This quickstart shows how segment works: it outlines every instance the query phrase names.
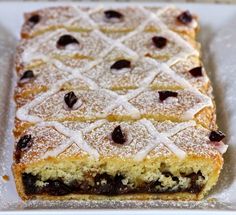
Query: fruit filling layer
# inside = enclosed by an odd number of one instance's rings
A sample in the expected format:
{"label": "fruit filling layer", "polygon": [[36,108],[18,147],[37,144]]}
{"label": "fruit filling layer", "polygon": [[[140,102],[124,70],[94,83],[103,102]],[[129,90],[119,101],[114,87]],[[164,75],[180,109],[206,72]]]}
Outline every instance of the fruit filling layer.
{"label": "fruit filling layer", "polygon": [[113,176],[106,173],[98,173],[93,177],[88,177],[82,181],[80,180],[74,180],[68,183],[59,178],[57,179],[42,181],[38,175],[34,175],[30,173],[22,173],[22,179],[26,195],[42,195],[61,196],[71,194],[86,194],[109,195],[131,194],[134,193],[172,193],[185,192],[197,194],[203,189],[205,182],[205,178],[199,170],[197,173],[192,173],[187,175],[182,173],[181,175],[175,176],[169,172],[163,172],[158,179],[151,181],[139,181],[134,182],[130,181],[125,175],[119,173]]}

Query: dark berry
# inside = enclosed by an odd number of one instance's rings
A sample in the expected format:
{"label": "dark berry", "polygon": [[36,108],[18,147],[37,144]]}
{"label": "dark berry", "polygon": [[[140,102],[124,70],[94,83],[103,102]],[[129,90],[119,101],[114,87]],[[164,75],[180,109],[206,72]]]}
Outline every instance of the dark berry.
{"label": "dark berry", "polygon": [[193,193],[199,193],[202,189],[203,188],[202,185],[198,185],[197,182],[198,179],[200,178],[204,179],[204,177],[201,172],[202,171],[198,171],[198,173],[192,173],[186,176],[187,177],[191,179],[190,186],[188,189],[188,192]]}
{"label": "dark berry", "polygon": [[37,188],[35,184],[37,180],[37,177],[32,175],[32,174],[23,173],[22,176],[22,181],[26,195],[30,195],[38,193],[37,192]]}
{"label": "dark berry", "polygon": [[102,173],[104,174],[97,174],[94,179],[96,189],[95,190],[98,194],[111,195],[117,194],[116,193],[116,186],[114,182],[114,178],[106,173]]}
{"label": "dark berry", "polygon": [[32,24],[30,25],[34,25],[38,24],[41,18],[38,14],[36,14],[32,16],[28,19],[28,23]]}
{"label": "dark berry", "polygon": [[196,67],[190,70],[189,71],[190,74],[194,77],[198,77],[202,76],[202,67],[200,66],[198,67]]}
{"label": "dark berry", "polygon": [[159,95],[160,102],[161,101],[163,101],[169,97],[177,97],[178,95],[178,93],[177,92],[169,91],[158,91]]}
{"label": "dark berry", "polygon": [[124,194],[129,193],[132,189],[133,188],[129,187],[128,186],[123,184],[122,181],[122,180],[126,178],[122,175],[118,173],[118,174],[115,175],[114,180],[114,184],[116,189],[116,193],[119,194]]}
{"label": "dark berry", "polygon": [[77,102],[78,98],[72,90],[71,92],[70,92],[66,94],[65,93],[64,100],[65,102],[69,108],[72,108],[75,103]]}
{"label": "dark berry", "polygon": [[152,41],[156,48],[157,48],[161,49],[165,47],[167,43],[167,39],[161,36],[154,36],[153,38],[152,36]]}
{"label": "dark berry", "polygon": [[24,72],[20,79],[20,80],[33,78],[34,76],[34,74],[32,70],[28,70]]}
{"label": "dark berry", "polygon": [[103,180],[107,182],[105,183],[112,183],[113,179],[114,178],[110,175],[106,173],[101,173],[103,174],[97,174],[94,178],[94,180],[95,184],[100,185],[101,181],[103,181]]}
{"label": "dark berry", "polygon": [[79,189],[85,193],[90,191],[91,189],[91,187],[88,182],[84,181],[86,182],[81,183]]}
{"label": "dark berry", "polygon": [[121,60],[116,61],[113,65],[112,63],[112,66],[109,68],[119,70],[125,68],[130,68],[131,66],[131,62],[127,60],[123,59]]}
{"label": "dark berry", "polygon": [[105,17],[108,19],[116,18],[119,19],[123,18],[123,14],[120,13],[120,12],[113,10],[106,10],[105,12],[104,10]]}
{"label": "dark berry", "polygon": [[161,173],[166,177],[171,177],[173,181],[179,181],[178,177],[174,176],[173,175],[171,172],[167,171]]}
{"label": "dark berry", "polygon": [[118,184],[122,184],[122,180],[124,179],[124,176],[120,174],[116,174],[114,178],[114,182],[118,185]]}
{"label": "dark berry", "polygon": [[64,49],[67,45],[72,44],[79,44],[79,41],[77,39],[70,35],[65,35],[61,36],[57,42],[57,48],[60,49]]}
{"label": "dark berry", "polygon": [[20,162],[21,156],[21,151],[20,150],[16,150],[14,154],[15,162],[18,163]]}
{"label": "dark berry", "polygon": [[113,131],[111,135],[113,141],[118,144],[124,144],[126,142],[126,138],[121,129],[121,126],[120,125],[116,127]]}
{"label": "dark berry", "polygon": [[29,143],[30,143],[32,139],[31,135],[25,135],[21,137],[17,144],[17,150],[21,150],[27,148],[25,147],[29,147]]}
{"label": "dark berry", "polygon": [[163,187],[164,186],[160,184],[162,183],[158,180],[154,181],[152,181],[148,184],[146,185],[148,186],[146,186],[149,192],[154,192],[158,190],[157,186]]}
{"label": "dark berry", "polygon": [[225,134],[223,132],[219,131],[213,131],[211,132],[209,137],[210,141],[217,142],[221,141],[225,136]]}
{"label": "dark berry", "polygon": [[56,181],[48,181],[48,184],[46,188],[45,189],[46,192],[50,195],[57,196],[61,196],[66,195],[72,192],[70,188],[62,182],[58,180],[54,180]]}
{"label": "dark berry", "polygon": [[171,172],[167,171],[161,173],[166,177],[170,177],[171,176],[172,177],[173,176]]}
{"label": "dark berry", "polygon": [[191,23],[193,18],[190,12],[189,11],[185,11],[181,13],[177,18],[177,20],[183,24],[187,24]]}

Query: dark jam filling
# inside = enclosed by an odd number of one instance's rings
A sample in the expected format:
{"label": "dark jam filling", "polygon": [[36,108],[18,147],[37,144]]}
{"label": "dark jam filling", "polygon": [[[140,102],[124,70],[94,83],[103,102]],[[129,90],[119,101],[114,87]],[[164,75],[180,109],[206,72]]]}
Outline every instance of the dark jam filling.
{"label": "dark jam filling", "polygon": [[[74,181],[70,185],[66,185],[62,180],[48,180],[44,182],[46,186],[40,187],[36,187],[37,176],[33,176],[32,174],[22,174],[22,179],[26,195],[40,195],[45,194],[53,196],[61,196],[69,194],[86,194],[109,195],[109,196],[116,195],[126,194],[145,193],[171,193],[186,192],[190,193],[197,194],[203,189],[203,186],[196,183],[200,176],[204,179],[200,171],[197,173],[193,173],[183,176],[191,179],[190,184],[188,189],[179,188],[174,190],[170,188],[166,189],[162,186],[160,181],[156,180],[148,183],[144,183],[141,187],[131,187],[123,184],[122,181],[125,177],[121,175],[112,176],[105,173],[101,174],[97,174],[94,179],[94,186],[89,185],[86,181],[82,182]],[[173,181],[179,182],[178,177],[174,176],[171,173],[167,172],[163,174],[167,177],[171,177]]]}

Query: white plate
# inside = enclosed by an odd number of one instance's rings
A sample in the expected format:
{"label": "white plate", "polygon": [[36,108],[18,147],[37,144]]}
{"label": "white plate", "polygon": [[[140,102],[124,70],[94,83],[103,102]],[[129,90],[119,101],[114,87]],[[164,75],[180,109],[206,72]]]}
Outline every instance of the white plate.
{"label": "white plate", "polygon": [[[5,174],[10,176],[10,181],[5,183],[0,179],[0,213],[13,214],[37,213],[44,214],[55,213],[55,209],[66,209],[64,210],[57,210],[57,214],[71,214],[75,212],[82,214],[120,214],[120,211],[110,209],[123,209],[122,213],[129,214],[157,214],[176,214],[177,210],[181,213],[191,211],[191,214],[200,214],[232,213],[236,208],[236,135],[236,122],[236,113],[234,109],[236,108],[236,35],[236,5],[194,4],[175,4],[179,7],[188,9],[199,15],[201,26],[200,39],[202,44],[203,54],[203,59],[208,72],[210,72],[214,87],[214,92],[218,109],[218,120],[222,130],[226,132],[228,137],[227,142],[230,146],[228,151],[225,155],[225,164],[218,183],[208,197],[203,201],[198,202],[150,201],[128,201],[122,202],[114,201],[107,201],[99,202],[95,201],[85,202],[81,201],[59,202],[54,202],[32,201],[25,203],[20,200],[16,192],[13,178],[10,167],[12,160],[12,148],[14,141],[11,133],[14,116],[14,111],[13,102],[8,105],[8,101],[12,100],[12,78],[13,74],[12,69],[12,60],[15,44],[19,37],[20,28],[22,24],[23,20],[22,16],[24,12],[48,6],[53,6],[64,3],[48,2],[0,2],[0,120],[1,124],[0,133],[0,176]],[[132,3],[132,5],[136,4],[149,5],[160,5],[160,3]],[[105,5],[125,5],[128,3],[112,3],[110,2]],[[96,3],[80,3],[80,5],[96,5]],[[84,210],[92,207],[94,210]]]}

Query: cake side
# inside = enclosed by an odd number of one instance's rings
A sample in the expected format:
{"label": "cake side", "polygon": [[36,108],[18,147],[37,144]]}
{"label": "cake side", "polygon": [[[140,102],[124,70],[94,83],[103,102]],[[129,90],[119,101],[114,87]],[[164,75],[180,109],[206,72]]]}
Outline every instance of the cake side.
{"label": "cake side", "polygon": [[[18,187],[23,198],[46,198],[50,196],[66,196],[70,194],[90,194],[114,196],[124,194],[147,193],[171,194],[177,198],[185,193],[185,197],[193,200],[201,199],[217,181],[223,162],[221,154],[225,149],[224,144],[213,142],[209,139],[210,134],[207,129],[197,126],[194,121],[179,123],[174,123],[170,121],[160,122],[143,119],[135,122],[111,122],[104,120],[89,123],[75,122],[53,123],[45,122],[46,127],[40,125],[32,127],[24,133],[23,137],[30,137],[28,144],[23,149],[18,148],[15,154],[16,163],[13,167],[14,173],[18,179]],[[126,141],[122,144],[115,134],[119,126]],[[149,133],[151,129],[156,129],[156,133]],[[83,147],[81,147],[81,140],[83,140]],[[24,189],[27,195],[22,194]],[[81,136],[79,140],[75,135]],[[56,192],[57,188],[62,191]],[[57,187],[53,187],[55,182]]]}

